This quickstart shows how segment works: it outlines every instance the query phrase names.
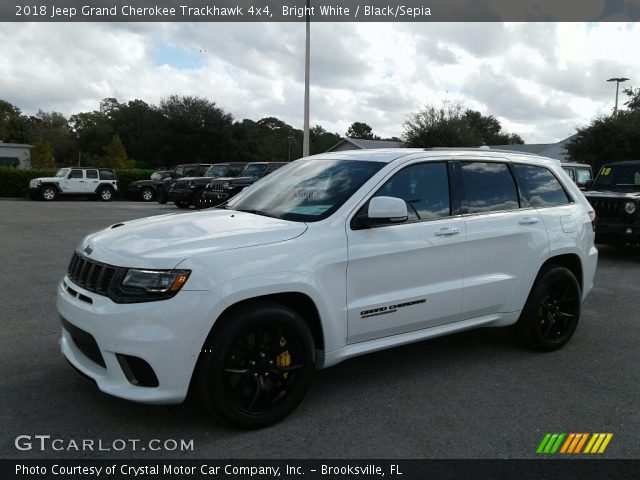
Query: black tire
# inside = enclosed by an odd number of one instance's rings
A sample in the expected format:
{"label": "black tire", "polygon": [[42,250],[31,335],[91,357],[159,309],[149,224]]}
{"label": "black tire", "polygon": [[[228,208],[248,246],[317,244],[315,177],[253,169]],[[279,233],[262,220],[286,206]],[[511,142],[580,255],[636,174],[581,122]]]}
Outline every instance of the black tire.
{"label": "black tire", "polygon": [[195,208],[199,210],[208,208],[213,205],[209,203],[208,203],[204,197],[203,199],[204,191],[205,190],[200,190],[195,194],[193,203]]}
{"label": "black tire", "polygon": [[158,187],[156,193],[156,197],[159,204],[166,204],[167,202],[167,195],[165,189],[161,187]]}
{"label": "black tire", "polygon": [[312,334],[304,321],[295,311],[274,302],[258,302],[233,309],[224,316],[204,344],[196,373],[196,387],[203,405],[213,414],[228,423],[241,428],[262,428],[276,423],[291,413],[304,398],[310,385],[314,370],[314,344]]}
{"label": "black tire", "polygon": [[44,186],[42,187],[41,188],[40,193],[42,200],[47,201],[53,201],[57,198],[58,194],[58,192],[56,188],[52,186]]}
{"label": "black tire", "polygon": [[144,202],[150,202],[154,200],[155,198],[155,193],[153,189],[148,187],[144,187],[140,193],[140,200]]}
{"label": "black tire", "polygon": [[111,201],[114,193],[112,189],[108,187],[102,187],[98,189],[97,194],[98,200],[105,202]]}
{"label": "black tire", "polygon": [[183,209],[188,209],[190,206],[191,205],[189,201],[183,201],[179,200],[174,202],[177,207]]}
{"label": "black tire", "polygon": [[548,351],[559,349],[569,341],[573,334],[579,321],[581,305],[581,289],[578,281],[573,273],[567,268],[557,265],[548,265],[541,270],[533,286],[518,322],[513,327],[514,332],[521,343],[527,347],[537,350]]}

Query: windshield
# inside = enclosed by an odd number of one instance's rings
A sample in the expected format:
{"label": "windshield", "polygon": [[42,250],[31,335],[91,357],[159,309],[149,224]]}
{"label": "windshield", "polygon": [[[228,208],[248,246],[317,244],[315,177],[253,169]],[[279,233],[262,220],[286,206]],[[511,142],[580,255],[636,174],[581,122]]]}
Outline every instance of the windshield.
{"label": "windshield", "polygon": [[602,167],[593,185],[596,188],[618,188],[622,189],[627,188],[636,189],[640,189],[640,163],[635,163],[631,165],[606,165]]}
{"label": "windshield", "polygon": [[62,168],[64,169],[60,169],[55,175],[55,177],[64,177],[69,173],[70,169],[66,168]]}
{"label": "windshield", "polygon": [[267,167],[267,164],[248,164],[241,173],[240,176],[244,176],[259,177],[263,174]]}
{"label": "windshield", "polygon": [[227,170],[227,165],[217,165],[210,167],[205,174],[206,177],[212,177],[216,178],[225,175],[225,174]]}
{"label": "windshield", "polygon": [[347,160],[316,160],[310,159],[296,161],[279,169],[230,201],[226,208],[251,212],[287,220],[311,222],[322,220],[334,212],[370,178],[386,164],[378,162]]}

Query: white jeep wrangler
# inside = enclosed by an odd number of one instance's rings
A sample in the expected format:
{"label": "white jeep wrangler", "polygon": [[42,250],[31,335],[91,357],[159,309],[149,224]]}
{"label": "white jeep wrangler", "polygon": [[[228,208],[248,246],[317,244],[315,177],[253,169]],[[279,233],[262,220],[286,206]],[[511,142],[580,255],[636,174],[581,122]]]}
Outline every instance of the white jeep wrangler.
{"label": "white jeep wrangler", "polygon": [[55,200],[59,195],[72,196],[83,196],[104,201],[110,201],[117,190],[117,179],[114,170],[106,168],[83,167],[61,168],[53,177],[38,178],[30,180],[29,189],[29,195],[31,199],[50,201]]}
{"label": "white jeep wrangler", "polygon": [[57,305],[63,327],[61,346],[63,355],[81,373],[93,379],[100,390],[116,396],[145,403],[180,403],[192,384],[208,409],[230,423],[251,428],[269,425],[290,414],[305,396],[315,369],[332,366],[353,356],[477,327],[510,326],[525,346],[544,351],[560,348],[572,337],[580,316],[581,303],[592,288],[598,254],[594,244],[594,211],[557,162],[535,156],[503,151],[394,149],[333,152],[297,160],[259,181],[217,209],[178,215],[164,215],[119,223],[82,239],[58,288]]}

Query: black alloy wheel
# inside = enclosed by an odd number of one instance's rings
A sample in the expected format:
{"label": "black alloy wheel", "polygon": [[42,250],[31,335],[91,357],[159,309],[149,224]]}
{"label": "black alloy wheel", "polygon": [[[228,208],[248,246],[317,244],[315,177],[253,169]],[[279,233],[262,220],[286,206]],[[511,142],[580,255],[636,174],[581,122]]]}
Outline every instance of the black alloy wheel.
{"label": "black alloy wheel", "polygon": [[312,336],[303,319],[294,311],[281,305],[269,302],[261,302],[234,311],[232,316],[226,317],[218,331],[205,343],[198,368],[198,381],[201,399],[207,408],[229,423],[244,428],[261,428],[275,423],[292,412],[303,399],[308,389],[314,369],[314,353]]}
{"label": "black alloy wheel", "polygon": [[576,328],[580,317],[581,305],[581,291],[579,283],[573,273],[567,268],[551,264],[540,272],[523,310],[520,318],[514,327],[517,335],[524,345],[535,349],[548,351],[558,349],[568,342]]}

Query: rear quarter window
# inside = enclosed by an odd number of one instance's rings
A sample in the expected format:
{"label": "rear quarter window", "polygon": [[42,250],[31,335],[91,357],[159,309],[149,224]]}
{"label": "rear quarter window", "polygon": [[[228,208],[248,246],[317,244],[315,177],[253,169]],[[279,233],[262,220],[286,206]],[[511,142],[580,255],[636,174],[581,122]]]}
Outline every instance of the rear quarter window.
{"label": "rear quarter window", "polygon": [[114,172],[110,170],[100,170],[100,179],[103,180],[115,180],[116,178]]}
{"label": "rear quarter window", "polygon": [[552,172],[545,167],[533,165],[514,164],[515,169],[532,207],[549,207],[569,204],[571,201],[564,188]]}

